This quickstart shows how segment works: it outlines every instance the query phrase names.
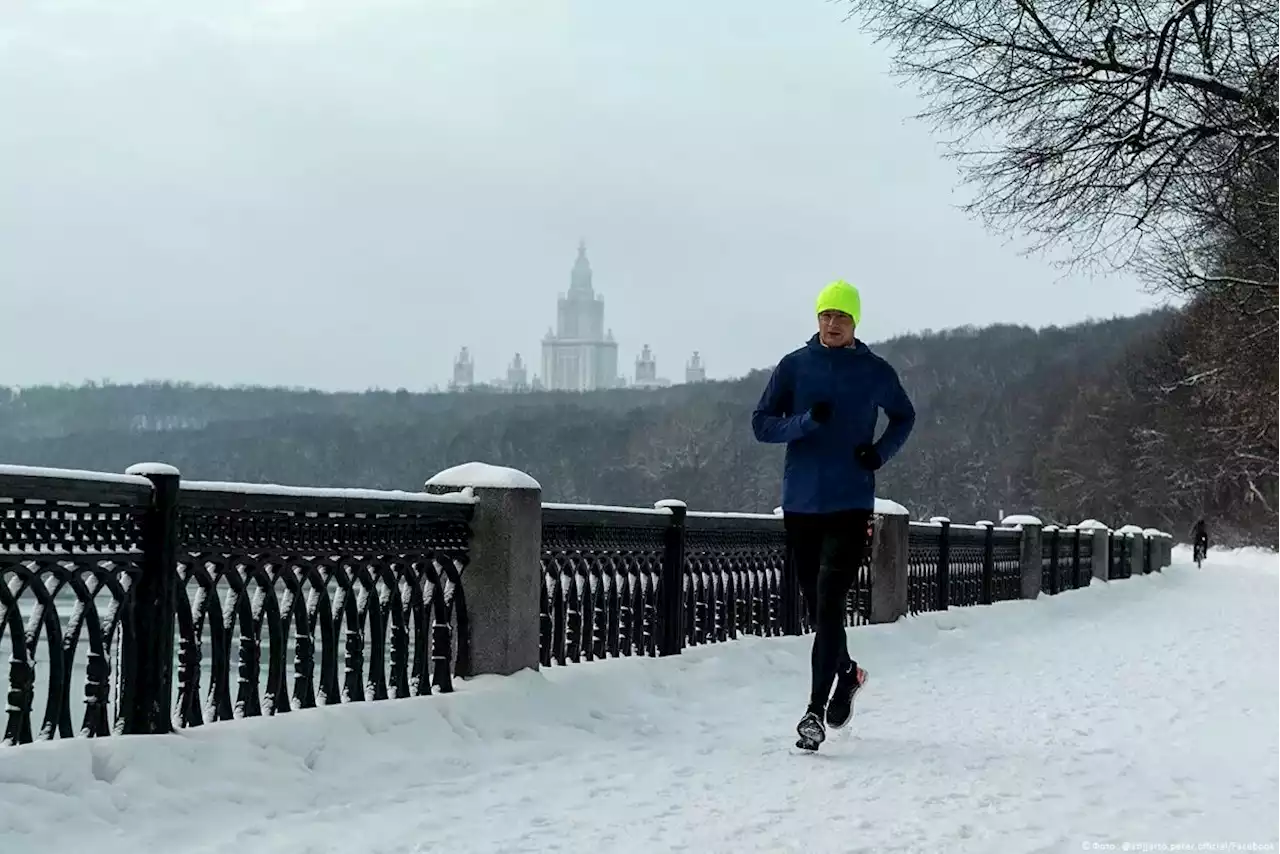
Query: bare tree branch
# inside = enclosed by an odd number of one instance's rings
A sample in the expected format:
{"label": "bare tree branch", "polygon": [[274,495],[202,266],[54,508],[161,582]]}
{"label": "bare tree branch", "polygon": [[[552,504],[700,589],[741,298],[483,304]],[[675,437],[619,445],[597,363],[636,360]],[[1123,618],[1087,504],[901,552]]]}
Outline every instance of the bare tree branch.
{"label": "bare tree branch", "polygon": [[1125,264],[1140,256],[1154,229],[1185,222],[1184,188],[1211,174],[1240,170],[1252,160],[1276,149],[1278,136],[1274,99],[1277,16],[1276,4],[1257,0],[1117,0],[1106,4],[1069,0],[855,0],[850,13],[880,39],[895,45],[895,70],[922,86],[930,105],[920,116],[961,134],[951,149],[979,194],[969,208],[994,227],[1030,234],[1039,248],[1062,243],[1072,246],[1076,262]]}

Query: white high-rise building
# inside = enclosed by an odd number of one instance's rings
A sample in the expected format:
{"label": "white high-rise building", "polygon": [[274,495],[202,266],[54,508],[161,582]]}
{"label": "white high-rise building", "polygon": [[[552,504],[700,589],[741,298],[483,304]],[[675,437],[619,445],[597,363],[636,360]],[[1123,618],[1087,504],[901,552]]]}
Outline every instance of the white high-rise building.
{"label": "white high-rise building", "polygon": [[656,357],[652,353],[650,347],[647,343],[643,348],[641,354],[636,358],[634,387],[641,388],[658,388],[670,385],[668,380],[657,375]]}
{"label": "white high-rise building", "polygon": [[686,366],[686,383],[693,383],[704,382],[706,379],[706,370],[705,366],[702,362],[698,351],[694,351],[691,359]]}
{"label": "white high-rise building", "polygon": [[559,296],[555,332],[549,330],[542,343],[542,383],[550,390],[586,391],[618,387],[618,348],[611,331],[604,328],[604,301],[594,293],[591,268],[586,255],[585,243],[579,243],[577,258],[572,268],[569,292]]}
{"label": "white high-rise building", "polygon": [[527,390],[528,384],[528,379],[527,370],[519,353],[516,353],[512,362],[508,368],[507,375],[506,385],[510,390],[517,391]]}
{"label": "white high-rise building", "polygon": [[467,347],[463,346],[454,363],[452,382],[450,384],[450,389],[460,389],[469,388],[474,385],[474,363]]}

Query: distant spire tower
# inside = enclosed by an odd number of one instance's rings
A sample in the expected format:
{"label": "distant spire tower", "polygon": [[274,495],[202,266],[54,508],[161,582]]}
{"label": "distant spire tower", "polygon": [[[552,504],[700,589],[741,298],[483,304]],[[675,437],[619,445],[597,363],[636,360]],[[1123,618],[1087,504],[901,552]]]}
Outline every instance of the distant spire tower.
{"label": "distant spire tower", "polygon": [[543,339],[542,356],[542,375],[548,387],[554,390],[584,391],[616,387],[620,384],[617,369],[617,344],[604,325],[604,299],[594,291],[592,267],[588,259],[585,240],[580,240],[576,258],[570,271],[570,285],[567,293],[561,293],[557,301],[557,321],[554,330]]}
{"label": "distant spire tower", "polygon": [[571,272],[570,294],[588,298],[594,296],[593,281],[593,274],[587,255],[587,249],[585,240],[580,240],[578,245],[577,256]]}

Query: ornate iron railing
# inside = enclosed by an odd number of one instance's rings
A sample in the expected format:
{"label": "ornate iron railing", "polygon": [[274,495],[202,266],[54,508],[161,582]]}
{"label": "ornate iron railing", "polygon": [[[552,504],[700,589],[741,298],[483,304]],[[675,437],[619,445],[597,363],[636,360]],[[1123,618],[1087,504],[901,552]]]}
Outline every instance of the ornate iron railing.
{"label": "ornate iron railing", "polygon": [[986,531],[982,528],[963,525],[952,525],[949,529],[950,542],[949,557],[949,607],[983,605],[983,584],[986,556]]}
{"label": "ornate iron railing", "polygon": [[184,485],[179,498],[176,683],[180,725],[185,726],[331,704],[402,697],[451,691],[454,674],[468,675],[466,607],[462,578],[468,559],[470,505],[426,497],[411,499],[333,497],[320,490],[277,495],[217,484]]}
{"label": "ornate iron railing", "polygon": [[1022,597],[1021,551],[1022,533],[1015,528],[1002,527],[993,529],[992,536],[993,587],[994,585],[993,601],[1003,601],[1016,600]]}
{"label": "ornate iron railing", "polygon": [[1078,532],[1073,528],[1061,529],[1057,542],[1057,562],[1058,572],[1056,592],[1074,589],[1076,573],[1075,544],[1077,540]]}
{"label": "ornate iron railing", "polygon": [[[868,522],[868,528],[865,535],[865,547],[854,583],[850,589],[847,601],[846,626],[864,625],[869,624],[871,619],[872,563],[875,528],[878,523],[878,517],[872,516]],[[800,623],[803,631],[809,631],[812,627],[802,609]]]}
{"label": "ornate iron railing", "polygon": [[934,611],[956,606],[969,606],[1021,598],[1021,533],[1018,529],[989,526],[952,525],[948,520],[927,523],[910,523],[908,544],[908,606],[911,613]]}
{"label": "ornate iron railing", "polygon": [[788,559],[785,535],[780,518],[767,516],[690,513],[685,517],[684,564],[684,641],[691,646],[736,639],[740,635],[775,636],[783,633],[783,583]]}
{"label": "ornate iron railing", "polygon": [[569,505],[543,504],[541,558],[543,576],[540,621],[540,659],[543,666],[618,656],[657,655],[661,645],[664,614],[660,606],[665,597],[664,557],[674,513],[669,509],[586,508]]}
{"label": "ornate iron railing", "polygon": [[[156,466],[143,477],[0,467],[0,655],[10,659],[4,744],[63,737],[151,732],[333,703],[381,699],[452,690],[453,677],[468,674],[467,617],[461,579],[468,560],[472,497],[342,490],[281,489],[229,484],[180,484],[176,472]],[[85,706],[78,727],[73,725],[73,709]]]}
{"label": "ornate iron railing", "polygon": [[6,468],[0,469],[0,660],[8,660],[8,688],[3,743],[10,744],[78,735],[103,736],[128,730],[132,702],[127,677],[135,648],[132,591],[142,570],[144,527],[151,500],[151,484],[146,478]]}
{"label": "ornate iron railing", "polygon": [[1051,595],[1058,593],[1061,589],[1062,568],[1060,566],[1061,551],[1060,542],[1063,537],[1062,530],[1054,526],[1048,526],[1042,530],[1041,547],[1041,593]]}
{"label": "ornate iron railing", "polygon": [[1058,551],[1057,540],[1061,532],[1054,526],[1046,526],[1041,533],[1041,594],[1053,594],[1057,592],[1058,568]]}
{"label": "ornate iron railing", "polygon": [[908,609],[913,614],[945,609],[950,600],[946,586],[949,580],[947,547],[949,523],[923,523],[911,522],[908,528]]}
{"label": "ornate iron railing", "polygon": [[1118,531],[1111,531],[1109,542],[1109,563],[1108,576],[1109,580],[1125,579],[1131,577],[1131,567],[1130,556],[1132,545],[1129,537],[1125,534]]}
{"label": "ornate iron railing", "polygon": [[1078,575],[1077,588],[1090,587],[1093,577],[1093,539],[1092,530],[1082,530],[1077,532],[1079,546],[1077,562]]}
{"label": "ornate iron railing", "polygon": [[1092,532],[1070,527],[1061,529],[1049,526],[1042,533],[1042,573],[1041,592],[1051,594],[1089,586],[1092,580],[1093,564]]}
{"label": "ornate iron railing", "polygon": [[[731,640],[743,635],[772,636],[809,631],[790,559],[782,517],[766,515],[688,512],[678,501],[652,509],[543,504],[540,660],[546,666],[621,656],[674,654],[687,647]],[[871,601],[870,530],[867,549],[848,599],[847,626],[869,622]]]}
{"label": "ornate iron railing", "polygon": [[[0,657],[9,659],[3,743],[122,733],[148,733],[317,706],[452,691],[454,678],[470,675],[470,629],[464,583],[470,555],[475,496],[468,490],[441,495],[183,482],[169,466],[146,466],[123,476],[0,467]],[[746,636],[798,635],[810,630],[781,515],[690,513],[673,500],[648,509],[542,504],[539,660],[546,665],[625,656],[657,656]],[[902,526],[906,525],[906,608],[915,613],[1021,598],[1023,531],[1007,527],[909,523],[901,517],[874,516],[848,601],[847,625],[871,622],[873,576],[893,572],[876,619],[893,620],[901,613]],[[1092,535],[1049,527],[1042,532],[1040,583],[1048,594],[1086,585],[1092,576]],[[1112,533],[1110,578],[1128,577],[1133,537]],[[1147,537],[1145,568],[1163,566]],[[529,547],[519,577],[532,582]],[[489,653],[477,640],[477,662]]]}

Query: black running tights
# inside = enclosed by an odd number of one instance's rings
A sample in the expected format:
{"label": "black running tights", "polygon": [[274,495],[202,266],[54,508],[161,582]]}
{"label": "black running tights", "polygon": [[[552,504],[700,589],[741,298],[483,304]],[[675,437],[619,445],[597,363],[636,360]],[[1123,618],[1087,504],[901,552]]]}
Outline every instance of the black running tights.
{"label": "black running tights", "polygon": [[811,660],[812,677],[809,710],[821,714],[825,709],[837,674],[851,663],[844,626],[848,594],[854,583],[868,544],[868,527],[872,515],[870,511],[855,510],[828,514],[786,514],[784,518],[788,542],[808,619],[815,631]]}

